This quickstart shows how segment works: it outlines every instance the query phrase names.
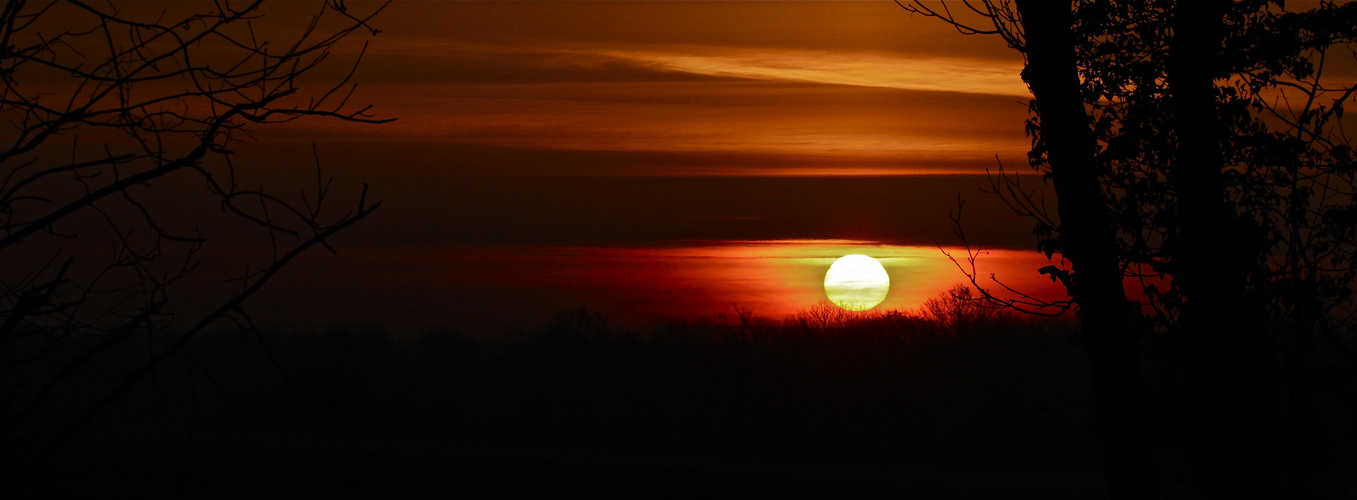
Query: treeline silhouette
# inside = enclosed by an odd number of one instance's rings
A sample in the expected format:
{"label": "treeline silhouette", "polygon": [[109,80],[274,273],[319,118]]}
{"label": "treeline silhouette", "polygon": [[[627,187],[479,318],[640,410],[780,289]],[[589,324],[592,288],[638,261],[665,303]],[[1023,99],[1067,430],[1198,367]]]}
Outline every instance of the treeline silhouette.
{"label": "treeline silhouette", "polygon": [[[745,309],[716,321],[667,321],[641,331],[618,331],[601,313],[584,309],[563,311],[542,328],[474,339],[452,329],[430,328],[417,335],[397,336],[379,327],[357,326],[270,332],[222,331],[195,339],[41,467],[18,463],[5,483],[27,493],[231,496],[267,491],[331,494],[609,494],[850,493],[907,492],[917,497],[982,498],[1040,495],[1045,498],[1087,498],[1100,492],[1096,442],[1090,433],[1091,391],[1077,336],[1064,320],[1039,320],[968,306],[973,303],[948,294],[929,304],[939,314],[894,312],[835,313],[826,302],[784,319],[762,318]],[[125,345],[98,363],[101,374],[66,398],[75,403],[161,348],[152,337],[146,343]]]}

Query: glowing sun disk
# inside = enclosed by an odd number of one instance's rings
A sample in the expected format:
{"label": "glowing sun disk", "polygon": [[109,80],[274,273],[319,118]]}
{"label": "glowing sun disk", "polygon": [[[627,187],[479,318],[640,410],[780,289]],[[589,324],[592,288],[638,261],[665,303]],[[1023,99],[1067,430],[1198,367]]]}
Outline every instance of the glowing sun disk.
{"label": "glowing sun disk", "polygon": [[833,262],[826,274],[824,284],[826,296],[831,302],[844,309],[854,311],[861,311],[871,309],[884,301],[889,290],[889,276],[879,261],[866,255],[854,254],[841,257]]}

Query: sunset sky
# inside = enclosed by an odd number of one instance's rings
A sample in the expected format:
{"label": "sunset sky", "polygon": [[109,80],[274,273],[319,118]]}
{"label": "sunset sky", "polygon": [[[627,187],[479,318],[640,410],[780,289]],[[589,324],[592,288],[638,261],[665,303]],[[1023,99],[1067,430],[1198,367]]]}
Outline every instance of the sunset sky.
{"label": "sunset sky", "polygon": [[[224,496],[257,490],[401,497],[406,492],[532,497],[575,491],[599,497],[694,491],[695,496],[829,492],[855,497],[1093,498],[1169,492],[1234,498],[1240,469],[1264,489],[1329,492],[1352,457],[1335,422],[1351,422],[1349,366],[1329,362],[1351,345],[1356,197],[1350,147],[1357,114],[1342,112],[1357,96],[1357,0],[1208,4],[1195,1],[1028,4],[916,0],[70,0],[6,2],[0,19],[0,357],[0,454],[22,471],[0,489],[75,497],[86,491]],[[1067,85],[1038,110],[1023,75],[1040,89],[1064,69]],[[1005,36],[970,34],[988,22]]]}
{"label": "sunset sky", "polygon": [[1013,169],[1023,170],[1027,141],[1020,127],[1026,115],[1027,90],[1019,78],[1021,58],[995,37],[963,37],[942,23],[908,14],[892,2],[397,2],[388,7],[377,23],[384,33],[372,39],[358,75],[360,97],[380,115],[399,119],[378,128],[315,121],[291,131],[286,139],[344,143],[343,152],[375,163],[399,150],[400,165],[383,165],[379,170],[404,176],[490,175],[754,175],[758,176],[977,173],[1001,159]]}
{"label": "sunset sky", "polygon": [[[996,38],[962,36],[944,24],[907,13],[893,2],[394,2],[378,18],[379,36],[353,38],[335,55],[347,63],[367,40],[354,99],[395,122],[375,126],[309,120],[271,129],[240,155],[277,171],[307,175],[313,142],[326,169],[341,182],[368,182],[387,205],[372,219],[346,233],[339,256],[317,255],[295,267],[254,308],[260,316],[291,324],[355,321],[393,325],[442,324],[474,331],[536,327],[561,308],[596,308],[622,325],[642,327],[652,319],[712,319],[733,313],[735,304],[776,319],[823,301],[823,274],[835,257],[850,253],[876,254],[892,276],[892,292],[879,308],[911,310],[965,277],[938,248],[962,243],[948,217],[964,199],[963,222],[971,244],[1017,250],[981,261],[981,267],[1050,298],[1060,292],[1034,271],[1047,261],[1032,250],[1031,223],[1008,213],[996,197],[984,193],[986,168],[1028,173],[1023,125],[1027,112],[1020,57]],[[310,9],[285,3],[269,27],[286,33],[285,19]],[[338,63],[318,76],[333,78],[346,69]]]}
{"label": "sunset sky", "polygon": [[[823,275],[835,258],[856,252],[882,258],[892,289],[879,308],[910,310],[966,278],[939,246],[965,260],[957,227],[949,218],[963,203],[962,224],[968,243],[987,250],[977,268],[1043,297],[1061,298],[1059,289],[1034,271],[1049,262],[1034,250],[1033,223],[1013,215],[988,189],[987,169],[1021,173],[1029,188],[1047,192],[1025,161],[1029,140],[1022,132],[1029,98],[1019,75],[1023,60],[996,37],[964,36],[942,23],[906,12],[893,2],[659,2],[424,2],[391,2],[372,24],[381,34],[358,32],[341,41],[327,61],[300,81],[302,95],[318,94],[343,79],[362,52],[349,103],[392,122],[374,125],[315,119],[256,127],[233,148],[236,180],[286,193],[313,187],[317,159],[340,196],[354,196],[365,182],[382,210],[334,239],[339,255],[318,252],[295,263],[248,306],[264,324],[299,325],[369,323],[404,329],[435,324],[482,333],[540,326],[557,311],[588,306],[628,328],[643,328],[654,319],[715,319],[744,307],[774,319],[824,301]],[[252,266],[249,242],[228,231],[213,237],[209,227],[200,294],[207,305],[230,293],[217,278]],[[259,36],[287,44],[301,33],[320,5],[307,2],[267,2],[249,27]],[[185,228],[212,223],[220,209],[213,200],[194,201],[195,183],[160,194],[167,223]],[[148,2],[120,5],[127,14],[176,17],[201,4]],[[381,4],[348,1],[349,10],[364,15]],[[322,32],[338,19],[332,13],[320,25]]]}

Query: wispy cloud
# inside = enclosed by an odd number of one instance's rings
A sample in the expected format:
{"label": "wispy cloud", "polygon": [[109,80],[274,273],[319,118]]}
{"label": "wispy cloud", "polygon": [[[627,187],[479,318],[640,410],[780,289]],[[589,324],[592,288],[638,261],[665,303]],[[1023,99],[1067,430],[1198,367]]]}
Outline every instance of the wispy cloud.
{"label": "wispy cloud", "polygon": [[399,22],[370,47],[356,80],[378,114],[397,117],[397,122],[358,130],[344,123],[306,122],[291,132],[316,137],[397,141],[414,150],[416,144],[447,145],[447,155],[426,151],[426,162],[457,172],[576,172],[667,175],[877,175],[900,173],[981,172],[1000,158],[1021,164],[1030,141],[1021,132],[1029,93],[1020,78],[1021,58],[993,39],[955,36],[950,28],[904,15],[894,5],[844,2],[771,3],[623,2],[611,5],[589,3],[448,3],[394,5]]}
{"label": "wispy cloud", "polygon": [[1021,70],[1021,63],[976,59],[907,57],[902,55],[864,52],[850,53],[835,51],[775,50],[745,48],[722,48],[718,50],[688,51],[604,51],[603,55],[655,65],[660,68],[704,75],[822,83],[916,90],[1020,96],[1028,96],[1028,91],[1018,76]]}
{"label": "wispy cloud", "polygon": [[444,82],[483,83],[532,83],[576,81],[690,81],[694,76],[788,81],[900,89],[1027,97],[1029,93],[1019,77],[1022,61],[855,50],[815,50],[687,44],[632,46],[622,48],[592,44],[565,44],[547,48],[535,45],[478,44],[474,42],[413,38],[397,39],[378,50],[394,66],[398,64],[405,69],[380,72],[400,75],[409,81],[410,76],[424,76]]}

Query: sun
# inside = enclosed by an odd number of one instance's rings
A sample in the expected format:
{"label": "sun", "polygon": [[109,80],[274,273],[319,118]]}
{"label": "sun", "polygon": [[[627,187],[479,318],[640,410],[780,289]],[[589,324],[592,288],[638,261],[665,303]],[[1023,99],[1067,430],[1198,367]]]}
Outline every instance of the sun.
{"label": "sun", "polygon": [[854,254],[841,257],[833,262],[826,274],[824,284],[826,296],[834,304],[844,309],[852,311],[862,311],[870,309],[878,305],[886,298],[890,284],[889,276],[880,262],[876,259],[865,255]]}

